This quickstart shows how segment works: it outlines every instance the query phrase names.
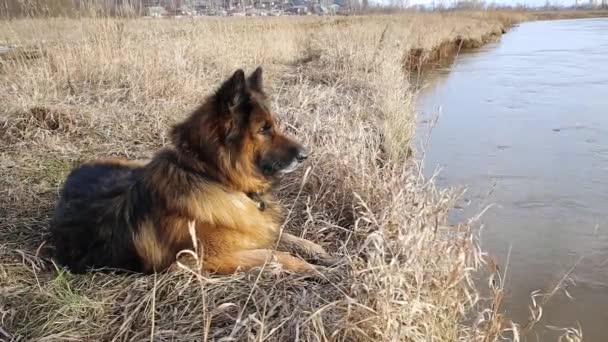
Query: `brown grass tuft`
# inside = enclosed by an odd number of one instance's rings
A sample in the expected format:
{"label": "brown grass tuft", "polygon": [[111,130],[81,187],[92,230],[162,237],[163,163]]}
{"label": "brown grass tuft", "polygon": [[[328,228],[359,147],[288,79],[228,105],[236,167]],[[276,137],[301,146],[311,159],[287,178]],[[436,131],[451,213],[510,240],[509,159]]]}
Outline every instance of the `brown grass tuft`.
{"label": "brown grass tuft", "polygon": [[[493,13],[410,14],[339,18],[218,18],[173,20],[113,19],[35,19],[0,22],[1,38],[11,45],[37,46],[45,52],[33,60],[4,60],[0,72],[0,153],[0,339],[49,340],[225,340],[322,341],[328,340],[495,341],[504,333],[504,324],[497,320],[499,310],[484,316],[486,301],[481,301],[471,277],[483,261],[471,225],[446,226],[446,217],[458,197],[453,191],[439,189],[422,177],[408,146],[414,130],[414,100],[403,62],[410,50],[428,53],[446,41],[482,39],[506,24]],[[71,166],[82,160],[113,155],[144,159],[167,142],[168,125],[182,118],[229,73],[238,67],[252,68],[261,63],[267,70],[273,101],[285,128],[308,146],[312,155],[307,169],[284,180],[278,194],[290,213],[284,229],[322,244],[340,257],[339,276],[330,282],[319,282],[280,272],[270,265],[263,271],[223,278],[201,273],[198,268],[179,267],[154,276],[101,274],[73,275],[52,265],[44,242],[56,193]]]}

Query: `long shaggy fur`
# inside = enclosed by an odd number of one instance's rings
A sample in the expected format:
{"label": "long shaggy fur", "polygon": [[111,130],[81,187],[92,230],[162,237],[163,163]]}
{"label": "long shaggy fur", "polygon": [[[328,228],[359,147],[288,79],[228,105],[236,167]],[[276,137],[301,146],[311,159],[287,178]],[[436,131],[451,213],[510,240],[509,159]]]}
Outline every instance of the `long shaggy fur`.
{"label": "long shaggy fur", "polygon": [[[103,268],[120,269],[149,273],[166,269],[174,262],[178,251],[192,247],[187,222],[196,221],[196,236],[202,247],[205,268],[210,271],[225,273],[251,269],[273,260],[289,270],[299,272],[311,271],[315,268],[306,261],[286,252],[292,252],[306,259],[328,264],[331,258],[321,247],[311,242],[279,231],[281,220],[280,209],[268,192],[273,181],[282,174],[290,171],[307,157],[303,147],[281,133],[269,108],[262,85],[262,69],[258,68],[246,79],[243,70],[238,70],[212,95],[184,121],[174,126],[171,132],[172,146],[160,151],[147,163],[118,159],[100,160],[85,164],[73,170],[67,178],[57,205],[51,229],[56,249],[56,259],[74,272]],[[280,251],[273,250],[278,244]]]}

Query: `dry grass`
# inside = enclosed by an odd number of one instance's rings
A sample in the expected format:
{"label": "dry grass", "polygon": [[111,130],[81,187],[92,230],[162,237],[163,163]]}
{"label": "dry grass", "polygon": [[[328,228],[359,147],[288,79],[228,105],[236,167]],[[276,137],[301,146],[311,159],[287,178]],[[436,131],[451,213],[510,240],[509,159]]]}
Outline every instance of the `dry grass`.
{"label": "dry grass", "polygon": [[[0,22],[0,43],[23,45],[40,52],[41,58],[0,60],[0,318],[0,339],[53,341],[112,340],[150,340],[395,341],[492,341],[513,335],[497,304],[481,300],[471,278],[483,262],[470,225],[445,226],[446,216],[456,201],[456,193],[439,189],[421,176],[416,159],[407,157],[414,124],[413,94],[403,67],[413,49],[422,48],[424,56],[445,41],[481,41],[513,20],[510,16],[476,13],[456,13],[337,18],[213,19],[179,20],[55,19]],[[290,212],[285,228],[314,240],[341,257],[340,279],[329,283],[314,282],[268,268],[262,272],[219,277],[179,268],[155,276],[98,274],[75,276],[52,265],[44,242],[56,193],[71,166],[83,160],[112,155],[145,158],[167,142],[167,126],[183,117],[228,74],[238,67],[252,68],[258,64],[265,66],[274,104],[286,128],[308,146],[313,156],[306,169],[283,182],[278,194]],[[501,299],[501,289],[494,288],[494,299]]]}

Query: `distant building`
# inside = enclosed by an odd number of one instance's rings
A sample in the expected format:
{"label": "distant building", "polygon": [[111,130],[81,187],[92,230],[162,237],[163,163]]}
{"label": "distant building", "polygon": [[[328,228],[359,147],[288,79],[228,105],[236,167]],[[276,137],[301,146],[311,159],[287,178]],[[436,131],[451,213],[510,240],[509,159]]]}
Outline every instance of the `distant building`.
{"label": "distant building", "polygon": [[254,7],[260,9],[269,9],[273,8],[281,2],[278,0],[255,0],[254,3]]}
{"label": "distant building", "polygon": [[456,1],[455,6],[456,8],[463,9],[474,9],[483,7],[484,3],[478,0],[458,0],[460,1]]}
{"label": "distant building", "polygon": [[164,7],[160,6],[151,6],[145,8],[145,14],[146,16],[155,17],[161,17],[167,15],[167,12]]}
{"label": "distant building", "polygon": [[285,13],[304,15],[310,14],[329,15],[336,14],[339,8],[349,8],[348,4],[357,0],[141,0],[146,10],[146,15],[153,16],[178,15],[230,15],[234,16],[245,15],[281,15]]}
{"label": "distant building", "polygon": [[299,5],[295,5],[297,6],[293,6],[286,10],[288,13],[296,15],[306,15],[310,12],[309,11],[307,6]]}

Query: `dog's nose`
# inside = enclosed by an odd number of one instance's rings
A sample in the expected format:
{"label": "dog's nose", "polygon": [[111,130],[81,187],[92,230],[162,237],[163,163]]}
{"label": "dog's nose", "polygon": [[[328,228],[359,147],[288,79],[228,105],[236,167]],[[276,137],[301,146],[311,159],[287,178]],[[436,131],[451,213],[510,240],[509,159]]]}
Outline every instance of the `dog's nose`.
{"label": "dog's nose", "polygon": [[303,149],[299,149],[298,153],[297,153],[296,158],[298,161],[299,162],[303,162],[306,158],[307,160],[308,156],[307,152]]}

